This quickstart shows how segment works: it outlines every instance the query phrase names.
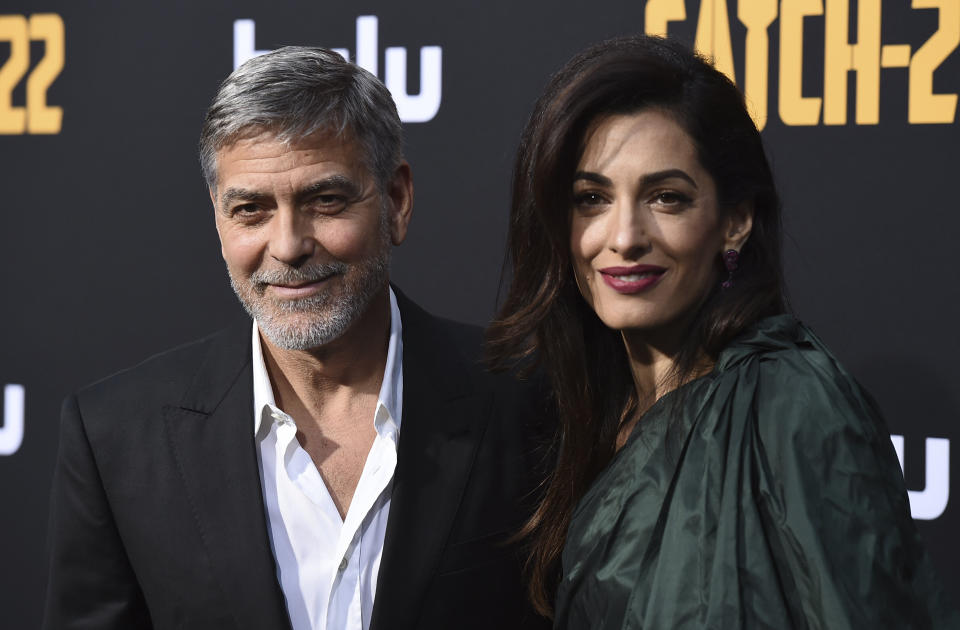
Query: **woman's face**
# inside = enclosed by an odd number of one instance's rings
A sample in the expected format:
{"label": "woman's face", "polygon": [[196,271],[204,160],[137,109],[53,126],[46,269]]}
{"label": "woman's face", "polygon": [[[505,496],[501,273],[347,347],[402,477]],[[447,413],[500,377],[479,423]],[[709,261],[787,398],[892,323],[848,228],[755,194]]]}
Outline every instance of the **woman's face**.
{"label": "woman's face", "polygon": [[653,331],[684,319],[720,278],[717,272],[720,257],[728,247],[739,250],[749,233],[752,213],[743,209],[721,215],[714,180],[700,164],[693,141],[671,116],[658,110],[648,110],[633,114],[605,116],[594,121],[587,133],[585,147],[574,177],[570,245],[575,276],[582,295],[606,326],[623,331]]}

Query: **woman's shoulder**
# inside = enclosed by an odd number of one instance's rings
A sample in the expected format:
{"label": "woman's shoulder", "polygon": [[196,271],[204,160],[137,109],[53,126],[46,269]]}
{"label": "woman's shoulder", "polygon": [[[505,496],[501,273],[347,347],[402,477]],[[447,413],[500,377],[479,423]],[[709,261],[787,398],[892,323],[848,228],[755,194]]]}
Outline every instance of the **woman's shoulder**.
{"label": "woman's shoulder", "polygon": [[815,376],[825,370],[829,373],[844,372],[833,355],[811,329],[790,314],[781,314],[761,319],[734,338],[721,352],[716,365],[716,371],[721,372],[737,369],[752,362],[761,362],[771,375],[783,371],[797,371],[793,376]]}
{"label": "woman's shoulder", "polygon": [[718,365],[717,380],[724,385],[731,433],[742,437],[735,454],[756,470],[758,491],[777,518],[798,523],[814,522],[823,516],[825,502],[844,513],[843,519],[861,524],[877,516],[880,522],[909,521],[909,510],[902,475],[885,421],[870,394],[862,388],[809,328],[787,314],[763,321],[730,344]]}
{"label": "woman's shoulder", "polygon": [[855,439],[872,443],[880,440],[889,442],[889,433],[873,398],[840,363],[813,331],[791,315],[778,315],[763,320],[732,341],[718,359],[716,371],[719,381],[728,381],[730,389],[742,399],[750,399],[750,418],[766,446],[775,450],[783,447],[815,449],[842,436],[845,441]]}
{"label": "woman's shoulder", "polygon": [[852,375],[846,370],[813,331],[791,315],[785,314],[765,318],[737,337],[721,352],[716,364],[715,372],[721,378],[735,379],[741,386],[754,388],[765,394],[784,394],[791,403],[813,405],[832,402],[834,396],[841,396],[858,400],[868,396]]}
{"label": "woman's shoulder", "polygon": [[[716,386],[730,421],[730,432],[742,439],[728,443],[725,466],[748,471],[749,488],[738,496],[750,495],[766,533],[765,542],[781,574],[793,580],[796,602],[828,601],[833,608],[835,627],[874,627],[882,614],[890,627],[946,627],[958,618],[949,608],[910,515],[908,496],[889,432],[874,401],[811,330],[792,317],[783,315],[764,320],[732,342],[719,359],[715,372]],[[802,615],[810,615],[811,608],[804,606]]]}

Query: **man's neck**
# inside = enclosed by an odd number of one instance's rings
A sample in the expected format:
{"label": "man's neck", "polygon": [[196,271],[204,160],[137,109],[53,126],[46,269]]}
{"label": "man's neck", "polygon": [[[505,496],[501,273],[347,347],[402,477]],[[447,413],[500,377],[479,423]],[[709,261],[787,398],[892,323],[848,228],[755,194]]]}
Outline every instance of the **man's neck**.
{"label": "man's neck", "polygon": [[386,363],[390,330],[390,312],[389,289],[385,287],[371,301],[365,312],[338,338],[322,346],[307,350],[287,350],[274,346],[271,341],[261,334],[261,339],[265,365],[270,378],[277,406],[289,413],[297,409],[307,410],[314,418],[327,400],[378,395]]}

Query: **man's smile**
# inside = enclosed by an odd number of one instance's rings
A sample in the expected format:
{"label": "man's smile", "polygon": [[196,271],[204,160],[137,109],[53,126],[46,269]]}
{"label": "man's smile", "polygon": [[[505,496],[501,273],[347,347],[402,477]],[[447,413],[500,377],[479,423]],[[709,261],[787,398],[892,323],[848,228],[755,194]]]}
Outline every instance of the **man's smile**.
{"label": "man's smile", "polygon": [[316,293],[332,278],[337,274],[331,274],[316,280],[299,283],[289,283],[267,284],[266,287],[269,288],[270,292],[278,297],[291,299],[307,297]]}

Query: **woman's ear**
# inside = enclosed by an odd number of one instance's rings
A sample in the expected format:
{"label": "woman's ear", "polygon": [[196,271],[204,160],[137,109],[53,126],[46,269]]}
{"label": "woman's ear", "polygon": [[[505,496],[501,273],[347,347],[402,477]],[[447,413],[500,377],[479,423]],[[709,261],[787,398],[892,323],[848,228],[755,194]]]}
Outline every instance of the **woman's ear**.
{"label": "woman's ear", "polygon": [[754,210],[752,202],[743,202],[729,211],[725,220],[724,241],[723,251],[732,249],[739,252],[749,237],[752,229]]}

